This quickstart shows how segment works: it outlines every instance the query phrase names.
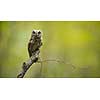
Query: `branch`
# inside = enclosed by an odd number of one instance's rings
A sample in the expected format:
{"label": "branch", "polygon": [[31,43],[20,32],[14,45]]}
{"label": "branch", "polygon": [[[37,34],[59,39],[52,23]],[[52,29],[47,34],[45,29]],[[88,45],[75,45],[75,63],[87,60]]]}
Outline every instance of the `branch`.
{"label": "branch", "polygon": [[[53,62],[63,63],[67,65],[70,65],[74,68],[76,68],[75,65],[72,64],[61,60],[51,59],[46,60],[39,61],[36,63],[41,63],[42,64],[44,62],[50,62],[55,61]],[[41,66],[42,66],[42,65],[41,64]]]}
{"label": "branch", "polygon": [[28,70],[34,62],[35,63],[36,63],[39,57],[39,55],[40,51],[38,49],[35,54],[34,52],[34,56],[33,54],[26,62],[23,62],[22,69],[22,71],[18,74],[17,78],[23,78]]}
{"label": "branch", "polygon": [[40,69],[40,77],[42,77],[42,73],[43,65],[42,61],[40,61],[36,62],[41,64]]}

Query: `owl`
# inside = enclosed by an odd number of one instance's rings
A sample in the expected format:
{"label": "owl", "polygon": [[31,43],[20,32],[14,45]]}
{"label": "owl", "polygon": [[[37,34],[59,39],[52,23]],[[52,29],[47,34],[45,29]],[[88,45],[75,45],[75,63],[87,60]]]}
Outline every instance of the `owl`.
{"label": "owl", "polygon": [[42,41],[41,38],[42,32],[39,30],[33,30],[31,36],[31,37],[28,44],[28,49],[29,57],[32,57],[30,56],[35,55],[36,51],[39,50],[42,45]]}

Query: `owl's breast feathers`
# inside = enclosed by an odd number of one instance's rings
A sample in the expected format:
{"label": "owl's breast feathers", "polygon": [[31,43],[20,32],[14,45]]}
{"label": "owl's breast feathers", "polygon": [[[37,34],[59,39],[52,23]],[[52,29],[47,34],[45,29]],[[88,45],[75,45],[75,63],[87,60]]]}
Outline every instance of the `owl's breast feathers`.
{"label": "owl's breast feathers", "polygon": [[38,50],[39,50],[40,46],[41,48],[42,42],[41,44],[41,39],[33,39],[35,40],[30,40],[28,44],[28,50],[30,58],[32,55],[33,54]]}

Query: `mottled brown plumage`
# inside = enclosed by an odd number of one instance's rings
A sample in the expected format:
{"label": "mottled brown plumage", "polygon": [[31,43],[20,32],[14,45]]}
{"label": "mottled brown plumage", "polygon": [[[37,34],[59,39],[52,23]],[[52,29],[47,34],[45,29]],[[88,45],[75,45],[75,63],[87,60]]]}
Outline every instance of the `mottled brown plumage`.
{"label": "mottled brown plumage", "polygon": [[29,41],[28,46],[29,57],[30,57],[35,54],[36,51],[39,50],[42,45],[41,36],[41,31],[37,30],[33,30],[32,33],[31,37]]}

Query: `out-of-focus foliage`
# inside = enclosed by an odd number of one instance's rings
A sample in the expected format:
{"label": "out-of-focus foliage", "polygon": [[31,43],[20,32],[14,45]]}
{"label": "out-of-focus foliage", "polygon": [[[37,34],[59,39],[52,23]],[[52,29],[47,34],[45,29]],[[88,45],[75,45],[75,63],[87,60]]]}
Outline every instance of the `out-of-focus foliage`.
{"label": "out-of-focus foliage", "polygon": [[[27,46],[29,40],[33,29],[38,29],[42,30],[43,34],[43,45],[41,48],[41,54],[40,52],[41,59],[45,60],[52,59],[58,59],[67,63],[70,63],[75,65],[75,69],[73,69],[71,65],[63,64],[65,63],[49,62],[44,62],[43,65],[42,73],[42,77],[100,77],[100,27],[100,22],[94,22],[82,21],[84,22],[78,21],[50,21],[24,21],[20,22],[16,21],[10,21],[6,22],[0,22],[0,77],[16,77],[19,72],[21,71],[21,67],[22,63],[28,59],[28,55]],[[40,64],[36,63],[38,64],[33,64],[31,68],[30,68],[25,76],[26,77],[39,77],[38,75],[40,71]]]}

